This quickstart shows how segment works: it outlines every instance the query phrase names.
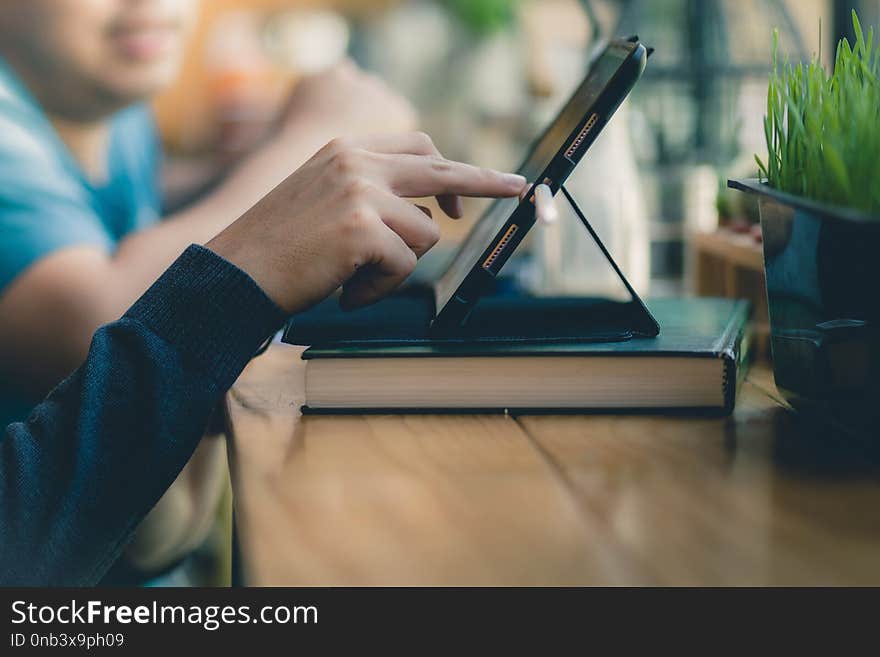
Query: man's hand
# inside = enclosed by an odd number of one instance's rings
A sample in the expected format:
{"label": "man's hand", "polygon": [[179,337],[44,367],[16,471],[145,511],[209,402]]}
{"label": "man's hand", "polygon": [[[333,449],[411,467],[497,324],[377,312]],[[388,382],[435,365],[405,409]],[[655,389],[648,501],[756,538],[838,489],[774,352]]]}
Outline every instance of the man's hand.
{"label": "man's hand", "polygon": [[350,60],[346,60],[328,71],[303,78],[295,86],[281,114],[281,133],[282,139],[288,131],[299,135],[304,131],[321,138],[319,146],[333,138],[356,137],[382,132],[404,132],[414,130],[417,122],[417,114],[408,101],[394,91],[381,79],[362,70]]}
{"label": "man's hand", "polygon": [[519,194],[526,182],[525,178],[443,159],[428,136],[419,132],[331,142],[234,223],[206,245],[247,272],[285,312],[294,313],[308,308],[343,286],[340,302],[345,309],[373,303],[395,289],[414,269],[417,259],[438,242],[439,230],[429,212],[403,199],[436,195],[442,210],[451,217],[461,216],[460,196],[511,197]]}

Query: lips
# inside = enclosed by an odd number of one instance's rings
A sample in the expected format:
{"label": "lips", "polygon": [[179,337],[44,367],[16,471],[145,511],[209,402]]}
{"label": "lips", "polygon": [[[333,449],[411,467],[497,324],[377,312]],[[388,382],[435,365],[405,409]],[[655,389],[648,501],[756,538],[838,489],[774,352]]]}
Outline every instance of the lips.
{"label": "lips", "polygon": [[129,59],[139,61],[149,61],[168,54],[176,49],[180,36],[180,26],[170,21],[132,21],[114,25],[109,31],[110,40],[117,52]]}

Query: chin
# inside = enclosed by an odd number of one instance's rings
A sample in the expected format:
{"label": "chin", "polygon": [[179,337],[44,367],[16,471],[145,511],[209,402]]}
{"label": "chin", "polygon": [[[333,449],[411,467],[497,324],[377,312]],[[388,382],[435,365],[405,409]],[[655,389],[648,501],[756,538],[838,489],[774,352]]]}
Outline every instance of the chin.
{"label": "chin", "polygon": [[101,84],[108,96],[115,97],[120,105],[124,105],[150,99],[174,82],[179,72],[178,61],[165,62],[148,66],[128,67],[103,78]]}

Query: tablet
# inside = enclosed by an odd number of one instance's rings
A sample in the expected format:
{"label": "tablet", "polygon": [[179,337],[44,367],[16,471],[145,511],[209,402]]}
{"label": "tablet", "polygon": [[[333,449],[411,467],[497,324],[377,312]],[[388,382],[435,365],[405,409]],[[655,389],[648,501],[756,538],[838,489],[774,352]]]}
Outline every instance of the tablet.
{"label": "tablet", "polygon": [[454,329],[463,325],[474,305],[492,286],[494,279],[535,222],[534,187],[545,182],[555,195],[644,71],[649,51],[635,36],[628,39],[615,39],[602,48],[593,59],[586,77],[545,132],[534,142],[527,157],[518,170],[533,185],[522,200],[515,198],[501,199],[492,204],[477,222],[442,276],[434,285],[435,313],[432,328],[436,330]]}

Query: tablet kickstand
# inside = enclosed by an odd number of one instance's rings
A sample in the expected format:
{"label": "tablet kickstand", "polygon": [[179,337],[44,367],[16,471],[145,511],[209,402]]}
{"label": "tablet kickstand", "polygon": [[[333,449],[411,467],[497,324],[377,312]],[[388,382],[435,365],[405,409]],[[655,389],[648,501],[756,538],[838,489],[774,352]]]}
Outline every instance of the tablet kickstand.
{"label": "tablet kickstand", "polygon": [[659,334],[660,327],[658,323],[626,277],[582,211],[573,197],[564,185],[560,185],[560,190],[580,221],[586,229],[591,237],[599,248],[603,255],[631,296],[633,304],[638,307],[643,320],[637,331],[643,334],[652,337]]}

